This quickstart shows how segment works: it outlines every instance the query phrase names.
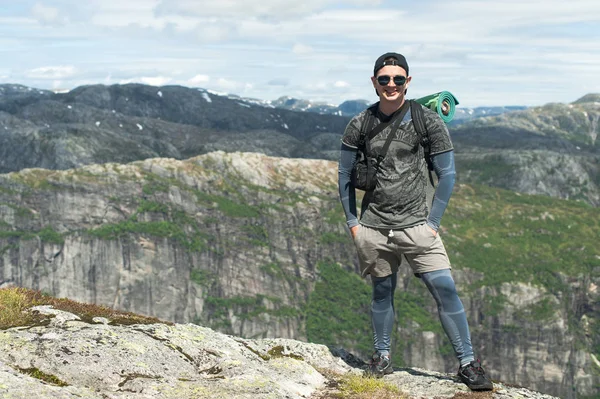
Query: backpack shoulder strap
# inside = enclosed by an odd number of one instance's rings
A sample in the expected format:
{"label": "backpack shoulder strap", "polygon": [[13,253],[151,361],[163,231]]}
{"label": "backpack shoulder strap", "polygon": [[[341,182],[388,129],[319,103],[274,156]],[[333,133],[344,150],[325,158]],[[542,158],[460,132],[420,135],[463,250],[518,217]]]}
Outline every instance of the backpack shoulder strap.
{"label": "backpack shoulder strap", "polygon": [[411,112],[411,117],[416,131],[420,139],[420,143],[424,148],[426,152],[426,155],[429,155],[429,137],[425,120],[424,112],[422,106],[414,100],[410,100]]}
{"label": "backpack shoulder strap", "polygon": [[361,125],[358,146],[359,149],[366,149],[368,144],[367,135],[372,130],[375,120],[374,114],[376,111],[378,103],[375,103],[366,110],[366,114]]}
{"label": "backpack shoulder strap", "polygon": [[[424,113],[422,105],[413,100],[410,100],[411,112],[411,116],[416,132],[419,136],[420,142],[424,149],[424,154],[426,162],[430,171],[433,170],[433,165],[430,158],[430,142]],[[430,175],[430,179],[432,178]]]}

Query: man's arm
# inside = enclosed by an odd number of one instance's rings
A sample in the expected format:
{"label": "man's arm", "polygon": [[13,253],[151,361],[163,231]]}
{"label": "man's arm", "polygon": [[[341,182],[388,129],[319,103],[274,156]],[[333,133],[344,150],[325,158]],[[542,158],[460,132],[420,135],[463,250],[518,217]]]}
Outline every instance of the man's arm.
{"label": "man's arm", "polygon": [[342,143],[341,148],[338,169],[338,182],[340,199],[346,218],[348,227],[350,228],[353,238],[356,231],[356,227],[359,225],[356,206],[356,196],[355,189],[351,181],[351,174],[357,159],[357,149]]}
{"label": "man's arm", "polygon": [[438,178],[438,184],[435,191],[434,198],[431,210],[427,220],[427,223],[436,233],[439,228],[443,214],[448,204],[455,182],[455,177],[456,175],[453,150],[444,152],[432,155],[431,158],[434,168],[434,170]]}

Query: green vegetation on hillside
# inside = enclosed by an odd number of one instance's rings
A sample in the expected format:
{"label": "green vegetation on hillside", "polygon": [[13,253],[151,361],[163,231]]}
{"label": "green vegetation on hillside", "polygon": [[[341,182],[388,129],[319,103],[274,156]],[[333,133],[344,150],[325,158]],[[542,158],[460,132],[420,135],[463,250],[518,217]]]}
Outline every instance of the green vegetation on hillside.
{"label": "green vegetation on hillside", "polygon": [[561,200],[543,196],[528,196],[491,187],[459,185],[443,218],[442,235],[452,263],[457,268],[466,268],[483,273],[483,278],[471,287],[487,286],[496,287],[505,282],[525,282],[541,286],[552,292],[559,292],[566,289],[564,280],[559,275],[576,276],[581,273],[588,274],[599,264],[600,250],[596,241],[600,234],[600,220],[597,209],[577,202]]}
{"label": "green vegetation on hillside", "polygon": [[355,273],[344,269],[340,266],[329,261],[323,261],[318,264],[319,278],[306,306],[306,332],[309,341],[334,346],[352,347],[366,354],[372,350],[372,339],[370,321],[371,288]]}

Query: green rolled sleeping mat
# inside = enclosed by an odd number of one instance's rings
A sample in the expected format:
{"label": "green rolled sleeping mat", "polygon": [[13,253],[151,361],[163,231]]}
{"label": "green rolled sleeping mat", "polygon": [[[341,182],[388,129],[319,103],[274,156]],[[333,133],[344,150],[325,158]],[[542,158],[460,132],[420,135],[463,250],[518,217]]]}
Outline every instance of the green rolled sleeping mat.
{"label": "green rolled sleeping mat", "polygon": [[432,110],[436,111],[445,123],[449,123],[454,117],[456,106],[459,102],[453,94],[447,91],[443,91],[416,99],[415,101]]}

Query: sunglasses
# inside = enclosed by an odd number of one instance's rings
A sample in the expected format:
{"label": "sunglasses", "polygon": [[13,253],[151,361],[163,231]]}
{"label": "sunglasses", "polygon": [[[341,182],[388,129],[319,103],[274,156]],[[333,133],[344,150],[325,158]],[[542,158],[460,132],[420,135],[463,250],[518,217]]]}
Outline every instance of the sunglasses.
{"label": "sunglasses", "polygon": [[[387,75],[382,75],[377,77],[377,79],[378,83],[382,86],[387,86],[392,78],[392,77],[391,77]],[[398,86],[402,86],[406,83],[407,77],[399,75],[397,75],[393,77],[394,85]]]}

